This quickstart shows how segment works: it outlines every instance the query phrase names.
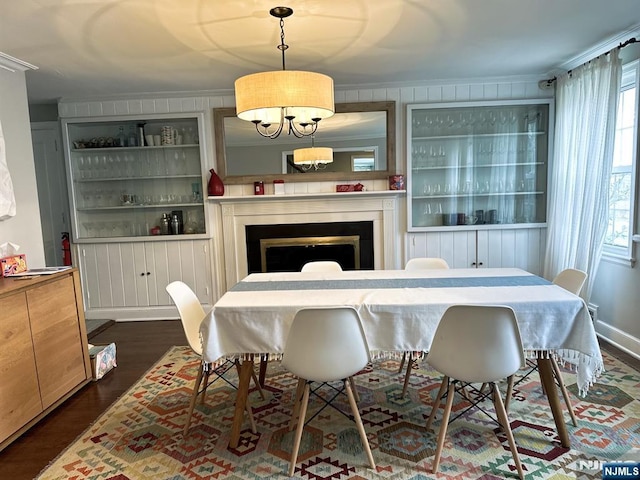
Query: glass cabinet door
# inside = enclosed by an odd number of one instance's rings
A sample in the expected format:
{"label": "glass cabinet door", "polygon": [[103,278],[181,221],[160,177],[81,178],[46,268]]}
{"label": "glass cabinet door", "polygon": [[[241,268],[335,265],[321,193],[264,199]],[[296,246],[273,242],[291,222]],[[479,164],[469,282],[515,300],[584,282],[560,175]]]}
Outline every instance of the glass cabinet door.
{"label": "glass cabinet door", "polygon": [[200,117],[123,120],[65,120],[63,124],[65,138],[74,241],[128,237],[176,239],[175,235],[205,234],[204,189],[199,132]]}
{"label": "glass cabinet door", "polygon": [[408,105],[407,116],[408,142],[407,146],[408,164],[408,214],[409,229],[413,231],[449,228],[496,228],[502,225],[529,224],[544,224],[546,220],[548,158],[550,141],[549,128],[551,102],[546,100],[530,101],[435,105]]}

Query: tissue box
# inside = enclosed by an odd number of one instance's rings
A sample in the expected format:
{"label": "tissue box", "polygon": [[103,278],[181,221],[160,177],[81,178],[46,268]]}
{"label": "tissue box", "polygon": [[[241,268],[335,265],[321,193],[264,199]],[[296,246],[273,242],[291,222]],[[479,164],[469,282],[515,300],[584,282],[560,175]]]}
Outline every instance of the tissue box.
{"label": "tissue box", "polygon": [[114,342],[106,345],[89,345],[89,352],[91,363],[93,380],[99,380],[107,373],[117,366],[116,361],[116,346]]}
{"label": "tissue box", "polygon": [[26,254],[18,254],[1,258],[0,259],[0,263],[2,271],[2,277],[13,274],[27,271]]}

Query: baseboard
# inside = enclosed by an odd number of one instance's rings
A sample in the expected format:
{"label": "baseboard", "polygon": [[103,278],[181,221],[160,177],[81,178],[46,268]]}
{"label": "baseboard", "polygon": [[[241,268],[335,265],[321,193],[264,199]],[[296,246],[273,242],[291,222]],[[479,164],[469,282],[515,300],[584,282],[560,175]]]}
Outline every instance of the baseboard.
{"label": "baseboard", "polygon": [[[85,318],[90,319],[113,319],[118,322],[123,321],[135,321],[158,320],[179,319],[179,315],[176,306],[134,307],[100,308],[87,309],[85,313]],[[212,305],[202,305],[205,311],[211,310]]]}
{"label": "baseboard", "polygon": [[617,348],[637,359],[640,360],[640,339],[636,338],[621,330],[601,320],[596,320],[595,324],[597,335]]}
{"label": "baseboard", "polygon": [[[115,324],[115,321],[112,319],[104,319],[106,320],[98,319],[88,319],[84,318],[87,325],[87,339],[89,340],[103,332],[111,326]],[[94,325],[97,321],[99,323]]]}

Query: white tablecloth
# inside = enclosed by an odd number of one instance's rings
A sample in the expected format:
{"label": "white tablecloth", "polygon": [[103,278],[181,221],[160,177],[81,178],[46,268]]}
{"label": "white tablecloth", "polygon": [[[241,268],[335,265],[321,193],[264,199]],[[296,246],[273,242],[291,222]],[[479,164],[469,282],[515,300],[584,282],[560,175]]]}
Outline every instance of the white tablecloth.
{"label": "white tablecloth", "polygon": [[450,269],[415,271],[395,270],[251,274],[223,295],[203,322],[201,332],[204,359],[211,363],[223,358],[248,358],[268,354],[269,358],[279,358],[283,352],[288,331],[295,314],[300,308],[347,305],[356,308],[360,314],[373,359],[398,356],[404,352],[428,351],[438,322],[447,307],[456,304],[506,305],[513,308],[517,317],[527,357],[534,358],[541,351],[552,353],[576,366],[579,391],[584,394],[604,368],[594,328],[584,300],[545,280],[520,269]]}

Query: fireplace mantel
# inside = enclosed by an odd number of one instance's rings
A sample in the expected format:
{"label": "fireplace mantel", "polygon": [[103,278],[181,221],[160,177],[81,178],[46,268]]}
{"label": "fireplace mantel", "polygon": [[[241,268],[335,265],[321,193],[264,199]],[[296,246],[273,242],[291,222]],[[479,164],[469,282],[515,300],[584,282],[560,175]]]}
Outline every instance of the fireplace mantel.
{"label": "fireplace mantel", "polygon": [[374,241],[374,269],[389,269],[398,268],[400,257],[396,237],[399,230],[398,200],[406,192],[389,190],[390,191],[374,191],[335,193],[314,193],[283,195],[233,196],[209,197],[210,203],[214,210],[222,241],[217,244],[217,265],[224,265],[224,276],[218,280],[223,293],[248,274],[246,238],[246,226],[251,225],[372,221]]}
{"label": "fireplace mantel", "polygon": [[297,194],[275,195],[256,195],[234,196],[209,196],[208,200],[213,203],[234,203],[245,202],[286,201],[302,199],[315,199],[320,198],[324,199],[331,198],[347,198],[351,197],[350,201],[354,200],[354,197],[397,197],[406,194],[405,190],[400,191],[396,190],[383,190],[381,191],[370,191],[348,192],[324,192]]}

